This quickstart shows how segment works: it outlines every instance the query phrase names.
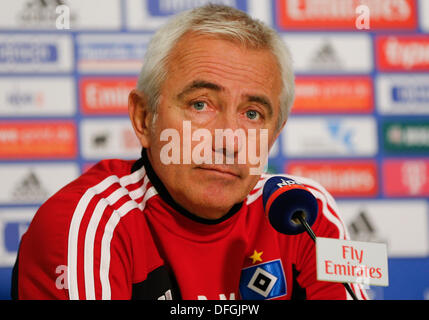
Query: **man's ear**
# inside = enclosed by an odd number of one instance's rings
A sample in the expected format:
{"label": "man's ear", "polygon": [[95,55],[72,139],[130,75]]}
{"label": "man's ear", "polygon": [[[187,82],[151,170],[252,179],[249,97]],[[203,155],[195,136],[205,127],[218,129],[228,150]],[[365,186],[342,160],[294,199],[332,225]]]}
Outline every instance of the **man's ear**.
{"label": "man's ear", "polygon": [[135,89],[130,92],[128,99],[128,110],[130,119],[134,129],[135,133],[141,144],[143,148],[148,148],[150,145],[151,122],[152,115],[149,108],[145,95],[141,92]]}

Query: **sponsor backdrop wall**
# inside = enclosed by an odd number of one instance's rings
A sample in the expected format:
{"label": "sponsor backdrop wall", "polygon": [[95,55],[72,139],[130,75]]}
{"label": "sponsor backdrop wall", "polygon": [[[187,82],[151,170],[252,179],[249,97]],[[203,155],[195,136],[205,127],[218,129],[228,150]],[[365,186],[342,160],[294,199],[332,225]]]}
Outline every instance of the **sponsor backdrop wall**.
{"label": "sponsor backdrop wall", "polygon": [[[391,285],[387,288],[371,287],[369,293],[373,299],[429,299],[429,201],[429,0],[275,0],[219,0],[210,2],[232,5],[264,21],[278,30],[292,51],[296,72],[296,102],[287,126],[271,152],[269,170],[307,176],[319,181],[336,197],[353,240],[387,242]],[[127,94],[135,85],[147,45],[153,32],[171,15],[209,1],[173,0],[17,0],[0,2],[0,298],[9,299],[10,275],[21,236],[42,202],[97,161],[104,158],[139,158],[140,148],[127,117]],[[355,10],[361,3],[369,7],[369,30],[357,28],[356,21],[365,22]]]}

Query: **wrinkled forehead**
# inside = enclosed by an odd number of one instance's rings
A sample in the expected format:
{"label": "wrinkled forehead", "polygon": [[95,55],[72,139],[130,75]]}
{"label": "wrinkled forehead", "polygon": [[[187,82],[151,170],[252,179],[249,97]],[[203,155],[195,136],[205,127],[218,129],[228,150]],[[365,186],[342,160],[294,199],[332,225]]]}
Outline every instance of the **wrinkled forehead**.
{"label": "wrinkled forehead", "polygon": [[272,99],[277,100],[276,96],[280,95],[282,87],[281,75],[274,55],[268,49],[250,49],[239,43],[218,37],[214,37],[202,34],[188,34],[175,46],[170,55],[167,66],[167,78],[164,85],[176,85],[179,83],[184,83],[189,82],[188,86],[197,80],[207,83],[211,82],[210,79],[215,80],[215,84],[219,87],[238,86],[243,89],[248,88],[258,92],[263,92]]}
{"label": "wrinkled forehead", "polygon": [[166,56],[170,56],[174,53],[178,53],[176,49],[182,45],[184,41],[185,43],[190,40],[197,41],[203,39],[221,40],[242,48],[248,50],[265,50],[271,52],[275,58],[276,58],[270,45],[268,45],[268,42],[257,37],[250,38],[242,35],[242,34],[231,31],[232,32],[213,32],[213,30],[191,30],[186,32],[181,36],[178,39],[172,47],[168,55]]}
{"label": "wrinkled forehead", "polygon": [[188,68],[191,66],[195,66],[199,63],[206,63],[216,69],[216,64],[227,66],[232,73],[249,70],[260,76],[261,84],[277,80],[282,82],[279,64],[275,55],[269,48],[253,47],[229,37],[202,33],[190,32],[180,38],[179,40],[170,51],[165,63],[167,77],[169,72],[183,71],[182,68]]}

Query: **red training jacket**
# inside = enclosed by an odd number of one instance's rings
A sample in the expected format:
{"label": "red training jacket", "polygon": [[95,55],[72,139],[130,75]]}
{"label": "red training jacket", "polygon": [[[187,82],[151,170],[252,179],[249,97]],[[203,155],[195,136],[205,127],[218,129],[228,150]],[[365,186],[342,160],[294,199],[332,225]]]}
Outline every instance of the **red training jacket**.
{"label": "red training jacket", "polygon": [[[60,190],[42,205],[34,217],[27,231],[23,236],[13,274],[12,297],[20,299],[303,299],[345,299],[350,298],[342,284],[316,281],[315,245],[306,233],[294,236],[280,234],[272,228],[264,214],[262,202],[262,189],[269,175],[263,175],[253,190],[242,203],[235,205],[226,216],[217,220],[206,220],[188,212],[173,200],[153,170],[144,152],[139,161],[103,160],[77,179]],[[319,213],[313,229],[317,236],[346,239],[347,234],[333,199],[324,188],[310,179],[288,176],[305,185],[318,200]],[[360,286],[351,285],[359,299],[366,299],[366,295]]]}

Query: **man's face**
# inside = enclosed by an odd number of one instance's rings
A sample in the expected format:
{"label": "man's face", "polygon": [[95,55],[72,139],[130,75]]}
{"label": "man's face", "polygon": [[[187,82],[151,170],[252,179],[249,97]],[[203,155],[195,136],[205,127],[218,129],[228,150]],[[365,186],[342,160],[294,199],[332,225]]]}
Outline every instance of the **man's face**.
{"label": "man's face", "polygon": [[[155,121],[146,121],[149,130],[139,137],[143,146],[147,148],[149,159],[155,171],[175,201],[197,216],[210,219],[217,219],[223,216],[235,203],[242,202],[258,181],[259,175],[251,174],[250,168],[259,166],[250,164],[247,156],[245,163],[238,161],[238,153],[243,150],[243,142],[236,139],[228,145],[224,140],[224,149],[215,144],[216,129],[244,130],[247,140],[250,130],[256,131],[256,141],[243,141],[256,146],[256,155],[260,154],[260,129],[268,129],[268,149],[272,146],[279,133],[277,126],[280,109],[279,99],[282,87],[279,69],[274,55],[267,50],[248,49],[234,42],[208,36],[189,33],[184,36],[173,49],[167,64],[167,77],[161,88],[160,98]],[[193,156],[189,164],[183,163],[184,141],[189,137],[184,129],[184,123],[191,127],[191,133],[203,128],[211,133],[212,164],[197,164]],[[182,139],[172,147],[180,151],[180,164],[165,164],[165,146],[173,140],[161,141],[161,135],[167,129],[177,131]],[[191,142],[191,149],[202,143],[203,140]],[[222,164],[215,164],[215,157],[223,159]],[[233,158],[233,164],[227,164],[226,157]]]}

